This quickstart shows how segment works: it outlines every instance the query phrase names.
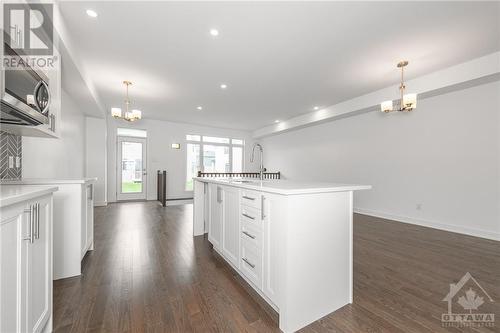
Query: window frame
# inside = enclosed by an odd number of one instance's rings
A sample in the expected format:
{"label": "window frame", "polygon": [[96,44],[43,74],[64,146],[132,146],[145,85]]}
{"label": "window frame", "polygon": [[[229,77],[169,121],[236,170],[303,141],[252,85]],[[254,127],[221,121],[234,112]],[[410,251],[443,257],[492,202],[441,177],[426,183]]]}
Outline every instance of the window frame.
{"label": "window frame", "polygon": [[[229,147],[229,165],[230,171],[228,172],[233,172],[233,147],[242,147],[242,159],[241,163],[242,167],[242,173],[245,167],[245,140],[237,138],[229,137],[222,137],[229,139],[229,143],[219,143],[204,141],[204,137],[214,137],[219,138],[216,136],[211,135],[191,134],[186,134],[185,139],[185,144],[195,144],[199,145],[200,151],[200,161],[199,170],[204,173],[204,145],[213,146]],[[185,170],[186,174],[185,180],[185,191],[194,191],[186,188],[187,180],[187,155],[188,151],[186,149],[186,154],[185,158],[186,164]],[[189,136],[200,136],[200,141],[188,140],[187,137]],[[233,143],[234,139],[239,140],[243,143],[239,144]]]}

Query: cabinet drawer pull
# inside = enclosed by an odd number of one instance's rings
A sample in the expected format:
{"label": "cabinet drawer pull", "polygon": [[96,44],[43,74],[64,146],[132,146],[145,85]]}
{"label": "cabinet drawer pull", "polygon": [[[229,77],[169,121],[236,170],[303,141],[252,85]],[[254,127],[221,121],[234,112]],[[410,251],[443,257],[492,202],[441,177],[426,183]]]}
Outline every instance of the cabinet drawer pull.
{"label": "cabinet drawer pull", "polygon": [[248,259],[244,258],[241,259],[252,268],[255,268],[255,264],[252,264]]}
{"label": "cabinet drawer pull", "polygon": [[29,227],[29,233],[27,237],[22,240],[28,240],[31,244],[32,243],[34,242],[33,235],[33,228],[34,212],[33,207],[31,204],[29,208],[24,210],[25,213],[29,213],[29,221],[28,219]]}
{"label": "cabinet drawer pull", "polygon": [[252,239],[254,239],[257,237],[245,231],[241,232]]}
{"label": "cabinet drawer pull", "polygon": [[39,239],[40,237],[39,233],[40,231],[40,207],[39,203],[36,203],[35,206],[35,225],[34,230],[35,228],[35,233],[34,235],[35,239]]}
{"label": "cabinet drawer pull", "polygon": [[254,201],[255,199],[256,198],[245,196],[241,196],[245,199]]}
{"label": "cabinet drawer pull", "polygon": [[256,219],[254,218],[256,217],[253,217],[245,213],[242,213],[242,215],[252,220]]}

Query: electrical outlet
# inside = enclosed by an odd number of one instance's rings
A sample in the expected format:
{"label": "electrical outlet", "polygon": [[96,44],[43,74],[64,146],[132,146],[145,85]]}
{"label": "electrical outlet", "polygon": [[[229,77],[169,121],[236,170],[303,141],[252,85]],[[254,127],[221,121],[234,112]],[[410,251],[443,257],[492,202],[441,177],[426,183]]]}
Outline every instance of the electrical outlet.
{"label": "electrical outlet", "polygon": [[16,168],[20,168],[21,164],[21,158],[18,156],[16,156],[16,161],[15,165],[16,163]]}
{"label": "electrical outlet", "polygon": [[14,156],[9,156],[8,159],[8,167],[10,168],[14,168]]}

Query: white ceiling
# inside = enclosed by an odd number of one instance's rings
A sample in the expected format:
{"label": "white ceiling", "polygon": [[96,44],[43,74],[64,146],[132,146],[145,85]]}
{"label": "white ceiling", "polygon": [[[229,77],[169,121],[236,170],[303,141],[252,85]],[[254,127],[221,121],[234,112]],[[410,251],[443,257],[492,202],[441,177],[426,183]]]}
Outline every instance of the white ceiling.
{"label": "white ceiling", "polygon": [[[61,12],[78,54],[106,107],[122,106],[124,97],[123,79],[134,81],[130,91],[134,108],[142,109],[144,118],[159,119],[230,128],[252,130],[311,111],[314,105],[327,106],[394,84],[396,90],[399,77],[395,64],[402,58],[410,61],[407,77],[411,78],[500,50],[500,2],[383,2],[140,2],[120,1],[76,2],[60,2]],[[100,15],[95,19],[88,17],[85,12],[89,7]],[[217,28],[221,33],[216,39],[208,33],[211,28]],[[229,86],[225,91],[219,88],[221,82]],[[198,105],[203,105],[203,111],[195,110]]]}

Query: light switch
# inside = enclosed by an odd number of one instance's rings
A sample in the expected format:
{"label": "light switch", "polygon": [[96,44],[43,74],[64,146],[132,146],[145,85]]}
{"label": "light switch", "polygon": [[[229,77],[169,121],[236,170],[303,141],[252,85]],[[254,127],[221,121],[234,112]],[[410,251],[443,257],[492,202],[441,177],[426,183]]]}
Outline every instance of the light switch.
{"label": "light switch", "polygon": [[8,164],[9,168],[14,168],[14,158],[13,156],[9,156],[8,159]]}
{"label": "light switch", "polygon": [[16,156],[16,168],[20,168],[21,164],[21,158],[18,156]]}

